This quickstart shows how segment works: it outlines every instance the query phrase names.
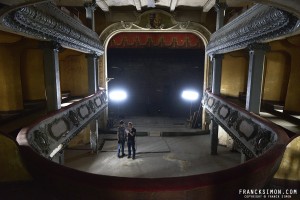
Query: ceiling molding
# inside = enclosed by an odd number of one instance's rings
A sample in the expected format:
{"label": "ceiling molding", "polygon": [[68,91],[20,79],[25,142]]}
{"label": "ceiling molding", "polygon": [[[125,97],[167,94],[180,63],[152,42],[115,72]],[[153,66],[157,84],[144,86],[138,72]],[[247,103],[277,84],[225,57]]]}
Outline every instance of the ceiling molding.
{"label": "ceiling molding", "polygon": [[293,14],[299,18],[300,18],[300,5],[299,0],[265,0],[249,0],[256,3],[258,3],[263,4],[275,7],[281,9],[282,9],[289,12]]}
{"label": "ceiling molding", "polygon": [[178,2],[178,0],[170,0],[170,12],[174,12]]}
{"label": "ceiling molding", "polygon": [[[157,9],[153,9],[145,12],[141,14],[136,22],[118,22],[113,24],[108,27],[101,33],[100,38],[100,44],[105,47],[110,39],[116,34],[122,32],[177,32],[193,33],[201,38],[205,46],[206,46],[210,38],[211,32],[210,34],[209,30],[202,25],[194,22],[177,22],[171,14],[165,11]],[[151,21],[156,15],[160,19],[160,23],[156,26],[151,26]]]}
{"label": "ceiling molding", "polygon": [[97,33],[85,26],[79,21],[64,12],[51,2],[44,3],[40,3],[35,5],[31,5],[23,7],[10,7],[5,13],[0,16],[0,26],[13,33],[42,41],[50,41],[59,43],[63,47],[76,50],[82,52],[95,54],[99,55],[103,53],[103,47],[100,45]]}
{"label": "ceiling molding", "polygon": [[169,33],[152,33],[146,32],[148,33],[135,32],[133,33],[123,32],[115,35],[110,41],[107,48],[158,48],[181,49],[204,49],[205,47],[201,39],[196,35],[192,33],[175,33],[177,32]]}
{"label": "ceiling molding", "polygon": [[141,10],[142,5],[141,7],[141,1],[139,0],[134,0],[135,8],[136,6],[137,11],[141,11],[142,9]]}
{"label": "ceiling molding", "polygon": [[96,3],[100,8],[101,9],[105,12],[109,12],[109,7],[105,1],[103,0],[96,0]]}
{"label": "ceiling molding", "polygon": [[212,34],[211,39],[206,49],[207,54],[217,54],[226,53],[237,50],[246,48],[249,44],[254,43],[262,43],[285,37],[299,30],[299,19],[292,15],[291,13],[268,6],[259,4],[257,4],[239,16],[235,19],[224,26],[214,33]]}
{"label": "ceiling molding", "polygon": [[208,1],[204,4],[203,8],[203,12],[207,12],[215,5],[216,1],[217,0],[206,0]]}

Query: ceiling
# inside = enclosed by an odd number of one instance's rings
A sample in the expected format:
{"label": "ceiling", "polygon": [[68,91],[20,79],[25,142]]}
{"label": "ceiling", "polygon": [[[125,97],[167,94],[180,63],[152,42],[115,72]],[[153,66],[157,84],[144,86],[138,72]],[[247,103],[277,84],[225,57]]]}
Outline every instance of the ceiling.
{"label": "ceiling", "polygon": [[[190,8],[194,9],[198,9],[204,12],[208,12],[215,4],[216,0],[95,0],[97,6],[105,12],[109,12],[113,8],[131,7],[139,11],[151,8],[160,8],[168,10],[172,12],[179,8],[189,9]],[[53,0],[59,6],[82,6],[86,3],[90,3],[93,0]],[[245,0],[218,0],[221,2],[226,2],[229,7],[241,7],[247,5],[251,1]],[[31,0],[1,0],[1,3],[7,5],[17,5],[30,2],[41,2],[43,1]]]}

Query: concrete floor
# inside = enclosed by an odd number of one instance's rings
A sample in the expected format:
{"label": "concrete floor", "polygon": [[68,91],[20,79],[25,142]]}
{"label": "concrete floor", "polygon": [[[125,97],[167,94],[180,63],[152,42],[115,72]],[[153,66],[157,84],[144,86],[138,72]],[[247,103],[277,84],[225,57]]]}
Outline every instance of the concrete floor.
{"label": "concrete floor", "polygon": [[145,177],[149,178],[164,177],[169,177],[184,176],[212,172],[231,167],[240,164],[240,153],[232,152],[225,147],[219,146],[218,150],[219,154],[215,156],[210,155],[209,135],[202,135],[198,136],[156,137],[149,136],[139,137],[137,139],[137,153],[135,161],[126,157],[122,158],[118,158],[116,149],[117,141],[106,141],[108,145],[105,144],[103,149],[97,155],[93,154],[90,154],[90,150],[65,150],[65,165],[69,167],[88,172],[98,174],[125,177]]}
{"label": "concrete floor", "polygon": [[[183,176],[213,172],[235,166],[240,164],[240,153],[232,152],[227,148],[222,146],[218,146],[218,155],[214,156],[210,155],[210,137],[208,134],[200,135],[196,135],[199,133],[201,134],[201,129],[193,129],[188,127],[186,123],[186,119],[181,118],[155,117],[133,116],[123,119],[127,125],[128,121],[132,121],[139,134],[148,136],[137,136],[136,140],[137,148],[137,154],[135,160],[124,158],[119,159],[117,156],[117,145],[116,134],[100,134],[99,136],[104,143],[101,150],[98,154],[91,154],[89,145],[79,147],[75,149],[65,149],[65,165],[72,168],[92,173],[106,175],[125,177],[145,177],[150,178]],[[299,133],[300,128],[298,125],[288,122],[268,113],[260,112],[261,116],[295,133]],[[174,137],[162,137],[163,133],[172,133],[169,135],[183,135]],[[192,134],[196,134],[194,136],[187,136]],[[114,127],[112,131],[117,130]],[[127,155],[127,146],[125,151]]]}
{"label": "concrete floor", "polygon": [[[177,119],[158,117],[132,117],[128,119],[124,119],[125,122],[132,121],[139,132],[149,132],[148,136],[137,136],[136,140],[137,150],[136,160],[128,159],[127,157],[121,158],[117,158],[117,143],[115,134],[101,134],[101,137],[105,142],[101,151],[97,154],[91,154],[88,145],[80,147],[76,149],[69,149],[65,150],[65,165],[69,167],[88,172],[98,174],[125,177],[145,177],[150,178],[183,176],[213,172],[235,166],[240,164],[240,153],[232,152],[228,148],[221,146],[218,147],[218,155],[214,156],[210,155],[210,137],[208,134],[202,135],[189,136],[161,137],[160,134],[164,132],[172,132],[176,133],[180,132],[184,135],[193,132],[199,132],[201,129],[192,129],[185,126],[185,119]],[[127,147],[125,151],[127,155]]]}

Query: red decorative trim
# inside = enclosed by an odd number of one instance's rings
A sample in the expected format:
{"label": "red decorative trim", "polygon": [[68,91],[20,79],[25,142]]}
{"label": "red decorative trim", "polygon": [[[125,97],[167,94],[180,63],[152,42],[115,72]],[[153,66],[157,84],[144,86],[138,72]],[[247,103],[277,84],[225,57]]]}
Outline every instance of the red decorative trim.
{"label": "red decorative trim", "polygon": [[136,48],[155,47],[164,48],[189,49],[193,49],[204,48],[204,45],[201,39],[197,35],[190,33],[134,33],[120,33],[116,35],[110,40],[108,44],[108,48]]}

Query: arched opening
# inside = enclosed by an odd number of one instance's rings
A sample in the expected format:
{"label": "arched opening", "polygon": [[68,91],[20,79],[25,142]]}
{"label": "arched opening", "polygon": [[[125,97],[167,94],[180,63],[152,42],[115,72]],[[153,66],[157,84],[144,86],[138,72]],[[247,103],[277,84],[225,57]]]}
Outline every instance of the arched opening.
{"label": "arched opening", "polygon": [[114,78],[108,84],[108,91],[111,91],[122,88],[127,91],[128,97],[126,101],[120,102],[110,102],[109,111],[109,115],[122,117],[126,115],[159,116],[176,117],[187,117],[190,110],[195,112],[199,108],[201,96],[191,104],[182,98],[181,94],[183,90],[192,89],[201,94],[203,86],[205,48],[203,43],[199,37],[191,33],[149,33],[136,32],[134,33],[117,33],[109,42],[107,48],[107,73],[109,78]]}
{"label": "arched opening", "polygon": [[[175,35],[179,38],[187,35],[191,35],[201,47],[198,48],[199,58],[198,64],[191,64],[191,70],[185,70],[185,73],[178,72],[174,75],[183,78],[184,76],[191,77],[191,73],[193,76],[199,72],[201,77],[195,78],[199,81],[196,87],[202,96],[203,90],[207,88],[208,82],[208,59],[205,55],[204,50],[208,42],[211,33],[203,26],[199,24],[191,22],[176,22],[173,17],[169,13],[159,10],[153,10],[142,13],[136,22],[121,22],[113,24],[103,31],[100,37],[100,42],[102,42],[104,47],[104,54],[102,58],[102,73],[100,73],[100,84],[110,91],[110,85],[118,84],[117,78],[108,83],[109,78],[116,78],[109,76],[114,76],[122,70],[122,67],[118,66],[111,66],[115,72],[109,72],[110,65],[119,65],[115,63],[111,63],[109,56],[111,54],[116,54],[124,56],[127,60],[131,59],[125,54],[137,55],[138,54],[151,55],[152,57],[156,57],[162,49],[167,49],[167,51],[172,52],[173,50],[175,56],[172,56],[174,60],[179,60],[180,58],[179,54],[185,54],[191,56],[194,54],[194,60],[197,57],[196,48],[186,47],[180,49],[178,48],[163,48],[163,42],[167,46],[168,40],[173,37],[165,37],[168,39],[161,39],[161,35]],[[156,99],[154,105],[151,105],[149,97],[147,106],[147,97],[144,97],[144,101],[136,102],[137,104],[141,103],[144,110],[140,109],[137,111],[148,114],[152,114],[162,112],[159,104],[166,104],[163,99],[170,102],[168,99],[162,98],[166,94],[163,90],[170,92],[168,88],[170,84],[163,85],[163,83],[157,87],[153,86],[152,91],[157,94],[160,94],[159,98],[155,98],[155,94],[150,95],[152,99]],[[169,108],[165,108],[167,114],[170,115],[175,114],[170,112],[179,100],[180,95],[178,91],[183,90],[186,86],[183,84],[177,87],[174,87],[176,91],[173,96],[175,96],[174,103],[170,105],[168,104]],[[115,44],[121,41],[111,42],[121,35],[126,35],[130,38],[124,39],[120,46],[124,48],[116,48]],[[151,35],[157,35],[145,43],[142,50],[141,46],[136,46],[139,39],[140,44],[142,44],[141,39],[143,37]],[[160,26],[150,24],[154,15],[160,15]],[[175,39],[174,41],[169,41],[169,45],[180,44],[179,40]],[[145,64],[152,65],[154,71],[153,63],[156,60],[149,59],[149,55],[147,59],[152,61]],[[163,66],[165,71],[170,71],[171,67],[167,66]],[[182,44],[183,45],[192,44],[191,41],[186,41],[186,44]],[[187,112],[189,109],[189,104],[184,108]],[[168,74],[167,79],[175,80]],[[187,83],[190,81],[185,78],[183,82]],[[149,48],[144,48],[148,45],[155,45]],[[137,40],[136,34],[142,36]],[[132,59],[136,60],[137,56],[132,56]],[[183,115],[184,111],[179,111],[179,114]],[[129,48],[132,53],[125,50],[125,49]],[[157,44],[152,43],[156,39]],[[126,41],[128,42],[128,46],[125,45]],[[196,105],[195,103],[193,108],[196,109]],[[112,46],[114,50],[109,50]],[[197,107],[199,107],[199,102],[197,102]],[[197,72],[194,75],[193,70]],[[168,63],[166,64],[170,65],[173,63]],[[158,64],[156,68],[160,68]],[[150,80],[147,84],[151,84]]]}

